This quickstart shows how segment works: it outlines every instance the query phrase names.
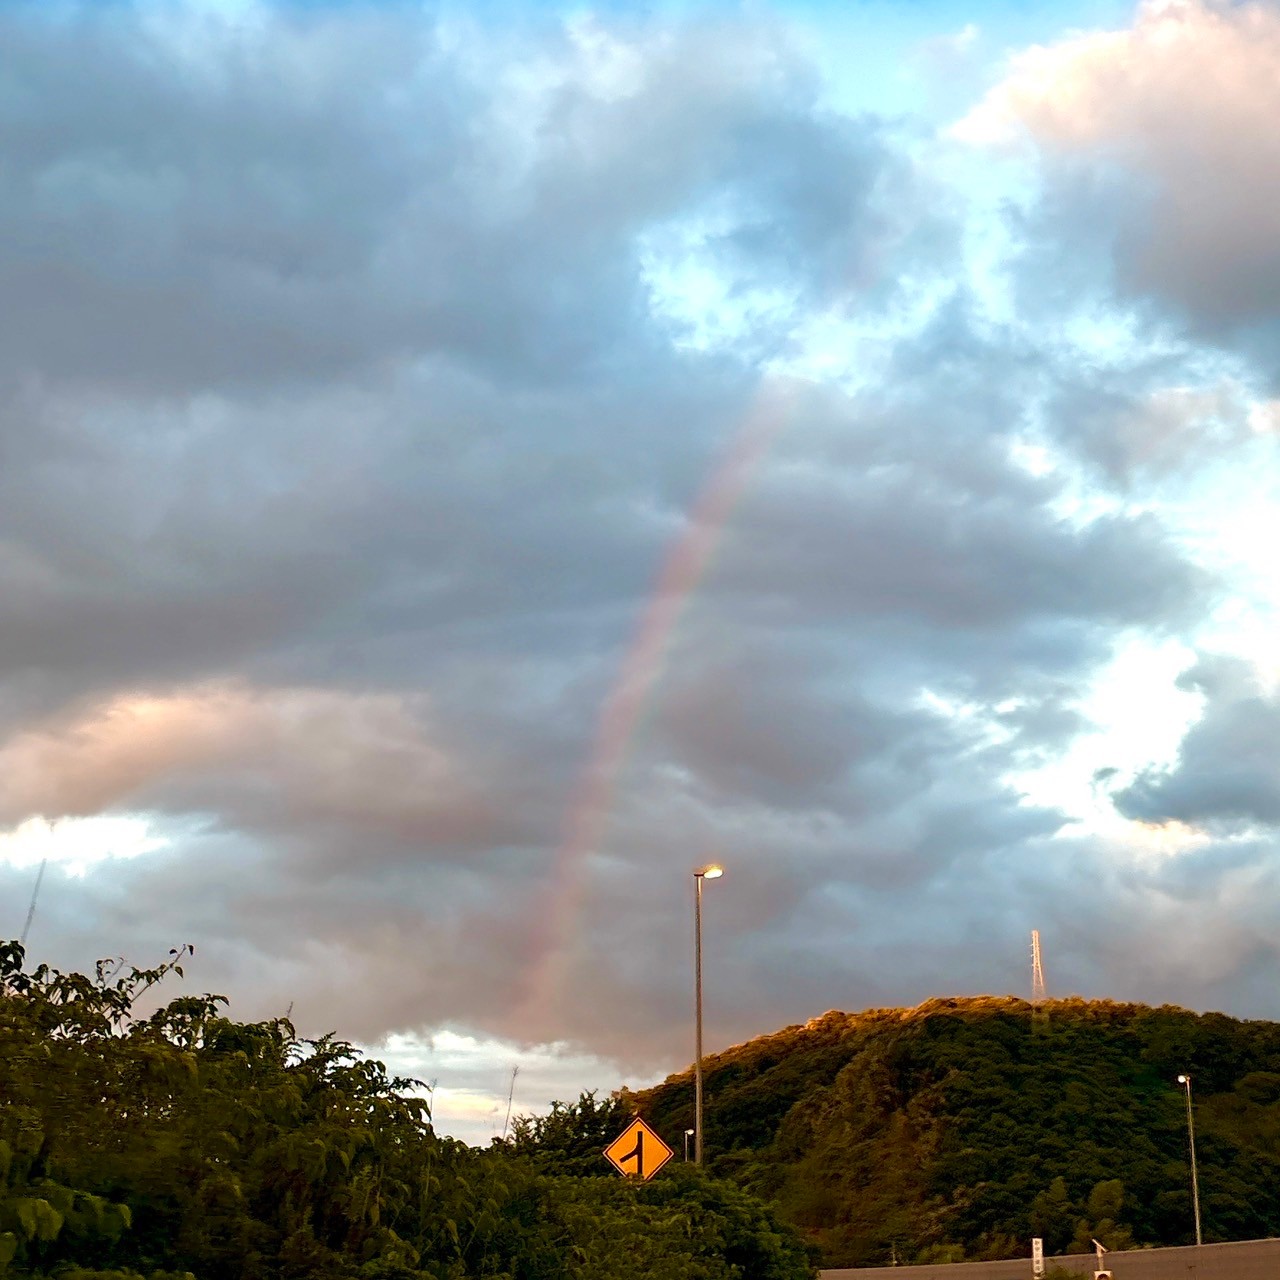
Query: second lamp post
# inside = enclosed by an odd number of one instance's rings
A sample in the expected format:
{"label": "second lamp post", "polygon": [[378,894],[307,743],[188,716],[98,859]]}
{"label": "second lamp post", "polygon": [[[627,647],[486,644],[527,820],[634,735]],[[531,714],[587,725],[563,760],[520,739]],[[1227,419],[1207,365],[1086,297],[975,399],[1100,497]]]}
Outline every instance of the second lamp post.
{"label": "second lamp post", "polygon": [[714,879],[723,875],[723,868],[717,864],[708,864],[693,871],[695,883],[695,1115],[694,1119],[695,1163],[700,1166],[703,1161],[703,1089],[702,1052],[702,983],[701,916],[703,879]]}
{"label": "second lamp post", "polygon": [[1200,1210],[1192,1102],[1192,1088],[1191,1077],[1187,1074],[1179,1074],[1176,1081],[1185,1089],[1193,1197],[1193,1205],[1196,1246],[1202,1244]]}

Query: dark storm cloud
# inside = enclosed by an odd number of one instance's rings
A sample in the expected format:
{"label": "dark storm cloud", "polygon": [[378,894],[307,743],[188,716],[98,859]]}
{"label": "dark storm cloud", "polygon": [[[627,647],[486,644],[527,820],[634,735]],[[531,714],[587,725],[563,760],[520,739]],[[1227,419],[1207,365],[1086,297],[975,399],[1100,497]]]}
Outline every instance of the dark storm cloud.
{"label": "dark storm cloud", "polygon": [[[496,34],[394,12],[253,10],[251,17],[17,7],[0,14],[0,39],[21,53],[0,113],[9,152],[0,179],[0,285],[14,301],[0,328],[0,721],[0,820],[142,811],[170,846],[51,883],[38,946],[66,964],[121,948],[142,961],[183,940],[199,944],[196,984],[230,991],[247,1017],[293,1003],[304,1027],[366,1038],[444,1024],[582,1043],[626,1061],[665,1065],[685,1052],[689,867],[716,850],[733,866],[716,893],[717,1037],[734,1039],[835,1005],[921,997],[943,986],[990,986],[1020,956],[1031,906],[1106,866],[1105,850],[1066,855],[1062,813],[1025,802],[1015,776],[1050,759],[1087,723],[1077,702],[1123,633],[1176,629],[1217,590],[1150,513],[1066,514],[1066,483],[1017,462],[1031,404],[1091,393],[1021,336],[981,322],[960,291],[911,331],[885,334],[886,358],[857,392],[787,384],[779,443],[756,463],[709,568],[664,647],[665,663],[608,781],[600,838],[572,865],[559,854],[609,695],[669,548],[692,535],[700,491],[736,443],[773,356],[819,314],[875,327],[910,273],[949,278],[956,243],[884,127],[827,113],[813,72],[774,26],[578,23]],[[558,939],[569,977],[548,1021],[531,1027],[523,1003],[555,903],[581,894]],[[714,273],[727,300],[698,351],[665,285],[685,268]],[[893,980],[879,966],[911,919],[928,941]],[[783,300],[740,339],[731,312],[755,291]],[[4,868],[0,890],[16,902],[31,877]]]}

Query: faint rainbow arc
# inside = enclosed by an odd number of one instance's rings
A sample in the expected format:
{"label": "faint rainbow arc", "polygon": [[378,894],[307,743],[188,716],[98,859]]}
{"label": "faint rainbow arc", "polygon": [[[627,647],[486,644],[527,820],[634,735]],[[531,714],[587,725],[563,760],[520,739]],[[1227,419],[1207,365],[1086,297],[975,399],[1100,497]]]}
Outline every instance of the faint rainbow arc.
{"label": "faint rainbow arc", "polygon": [[567,807],[562,839],[557,852],[548,907],[538,918],[547,922],[536,938],[521,1020],[531,1038],[541,1038],[567,974],[576,925],[585,895],[583,865],[602,841],[619,775],[637,728],[664,669],[665,659],[681,615],[705,575],[724,531],[755,470],[785,424],[788,412],[776,385],[759,392],[725,454],[701,490],[682,531],[668,551],[636,631],[619,666],[619,673],[601,708],[590,754]]}

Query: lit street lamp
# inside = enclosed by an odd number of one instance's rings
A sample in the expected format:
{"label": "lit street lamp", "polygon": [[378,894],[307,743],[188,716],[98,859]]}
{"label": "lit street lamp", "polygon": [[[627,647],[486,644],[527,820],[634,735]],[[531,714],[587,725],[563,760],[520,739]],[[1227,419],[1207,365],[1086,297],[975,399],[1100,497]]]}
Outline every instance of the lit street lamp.
{"label": "lit street lamp", "polygon": [[700,1166],[703,1161],[703,1104],[702,1033],[702,976],[701,921],[702,887],[704,879],[715,879],[723,875],[723,868],[716,864],[709,864],[694,870],[695,890],[695,1115],[694,1119],[695,1163]]}
{"label": "lit street lamp", "polygon": [[696,1131],[692,1128],[686,1128],[684,1131],[684,1161],[689,1162],[689,1139]]}
{"label": "lit street lamp", "polygon": [[1192,1106],[1192,1088],[1190,1075],[1180,1074],[1176,1080],[1185,1090],[1190,1151],[1196,1246],[1202,1244],[1200,1208],[1194,1134],[1194,1128]]}

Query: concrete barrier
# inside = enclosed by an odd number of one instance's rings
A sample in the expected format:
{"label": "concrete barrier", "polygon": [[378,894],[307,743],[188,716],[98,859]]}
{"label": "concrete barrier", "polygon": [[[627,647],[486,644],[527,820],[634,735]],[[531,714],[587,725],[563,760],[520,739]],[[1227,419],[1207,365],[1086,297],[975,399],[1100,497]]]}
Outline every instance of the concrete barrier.
{"label": "concrete barrier", "polygon": [[[1117,1280],[1280,1280],[1280,1238],[1174,1248],[1145,1249],[1106,1254],[1106,1265]],[[822,1280],[1033,1280],[1032,1263],[1028,1252],[1027,1258],[1002,1261],[828,1270],[821,1273]],[[1097,1263],[1093,1254],[1060,1256],[1046,1259],[1046,1267],[1066,1270],[1091,1280]]]}

